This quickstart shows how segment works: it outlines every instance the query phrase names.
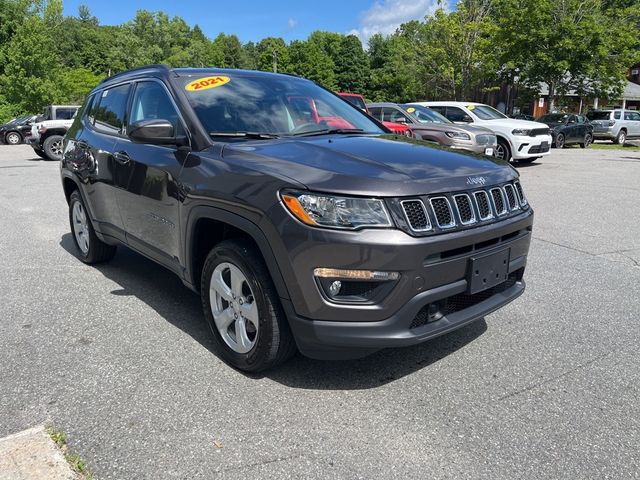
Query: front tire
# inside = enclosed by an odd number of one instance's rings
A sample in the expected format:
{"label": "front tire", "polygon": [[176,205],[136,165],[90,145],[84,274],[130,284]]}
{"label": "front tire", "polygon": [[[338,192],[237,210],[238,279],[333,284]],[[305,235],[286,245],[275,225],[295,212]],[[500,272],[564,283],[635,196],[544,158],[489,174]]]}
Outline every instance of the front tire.
{"label": "front tire", "polygon": [[511,150],[508,143],[504,140],[499,138],[497,142],[497,145],[495,153],[495,157],[505,161],[511,161]]}
{"label": "front tire", "polygon": [[59,135],[51,135],[50,137],[46,138],[43,144],[43,149],[48,159],[55,161],[59,161],[62,159],[63,149],[63,136]]}
{"label": "front tire", "polygon": [[23,139],[20,133],[11,131],[13,132],[8,132],[5,137],[5,143],[9,145],[17,145],[22,143]]}
{"label": "front tire", "polygon": [[620,130],[615,140],[614,139],[614,143],[621,145],[624,145],[626,141],[627,134],[625,130]]}
{"label": "front tire", "polygon": [[227,363],[240,370],[251,372],[256,372],[271,368],[285,361],[295,353],[296,346],[273,283],[263,259],[253,245],[244,240],[228,240],[222,242],[213,248],[205,260],[201,280],[201,299],[205,317],[213,334],[216,349]]}
{"label": "front tire", "polygon": [[78,250],[81,261],[88,264],[94,264],[104,262],[110,260],[115,255],[116,247],[107,244],[101,241],[97,236],[91,222],[89,215],[79,191],[75,190],[71,195],[69,201],[69,217],[71,232],[75,245]]}

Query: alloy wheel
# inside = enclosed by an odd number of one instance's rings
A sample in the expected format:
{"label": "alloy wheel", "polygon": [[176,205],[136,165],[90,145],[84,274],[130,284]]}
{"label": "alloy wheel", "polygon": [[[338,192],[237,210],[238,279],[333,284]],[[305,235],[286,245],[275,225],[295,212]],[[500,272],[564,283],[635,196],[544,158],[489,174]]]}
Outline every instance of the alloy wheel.
{"label": "alloy wheel", "polygon": [[556,147],[560,149],[564,148],[565,141],[564,136],[563,134],[559,134],[556,139]]}
{"label": "alloy wheel", "polygon": [[6,139],[7,144],[14,145],[21,143],[21,136],[14,132],[10,132],[12,133],[7,134]]}
{"label": "alloy wheel", "polygon": [[212,313],[216,327],[223,340],[234,352],[242,354],[248,353],[256,344],[259,326],[259,320],[258,307],[254,296],[246,277],[238,267],[231,263],[225,262],[217,265],[212,274],[209,294]]}
{"label": "alloy wheel", "polygon": [[84,255],[87,255],[89,251],[89,229],[87,216],[83,205],[79,202],[75,202],[73,208],[72,216],[73,222],[73,232],[78,246]]}
{"label": "alloy wheel", "polygon": [[51,151],[57,158],[62,157],[63,150],[62,145],[63,145],[63,141],[62,140],[58,140],[58,141],[53,142],[51,146]]}

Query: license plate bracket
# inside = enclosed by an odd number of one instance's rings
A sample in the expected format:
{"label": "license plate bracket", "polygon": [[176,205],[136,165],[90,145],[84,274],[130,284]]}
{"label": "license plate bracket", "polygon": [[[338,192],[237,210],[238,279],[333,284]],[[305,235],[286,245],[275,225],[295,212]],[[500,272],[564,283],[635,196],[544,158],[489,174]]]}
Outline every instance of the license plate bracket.
{"label": "license plate bracket", "polygon": [[508,248],[503,250],[489,254],[477,257],[472,257],[469,262],[468,286],[468,290],[471,295],[495,286],[507,280],[508,274],[510,255],[510,249]]}

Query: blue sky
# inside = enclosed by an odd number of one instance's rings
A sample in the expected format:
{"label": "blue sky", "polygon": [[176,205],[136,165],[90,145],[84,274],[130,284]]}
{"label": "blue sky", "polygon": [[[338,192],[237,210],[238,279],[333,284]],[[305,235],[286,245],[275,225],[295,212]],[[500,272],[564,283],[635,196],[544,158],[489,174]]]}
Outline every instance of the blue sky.
{"label": "blue sky", "polygon": [[266,1],[235,0],[183,1],[167,0],[113,0],[109,1],[87,0],[64,0],[64,11],[65,15],[77,15],[79,4],[86,4],[102,24],[111,25],[122,23],[133,18],[138,9],[161,10],[172,16],[179,16],[192,26],[198,23],[208,37],[214,37],[221,32],[237,34],[242,42],[257,41],[268,36],[280,36],[286,40],[305,39],[313,30],[322,30],[357,34],[364,41],[375,32],[392,33],[400,23],[413,19],[422,19],[426,15],[433,12],[437,5],[438,0],[324,0],[312,3],[304,0],[276,0]]}

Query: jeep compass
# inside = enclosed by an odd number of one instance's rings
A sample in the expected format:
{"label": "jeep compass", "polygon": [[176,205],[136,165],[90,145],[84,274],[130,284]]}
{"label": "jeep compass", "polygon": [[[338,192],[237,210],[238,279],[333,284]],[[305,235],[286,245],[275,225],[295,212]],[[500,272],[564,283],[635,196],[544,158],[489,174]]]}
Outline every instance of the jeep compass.
{"label": "jeep compass", "polygon": [[[525,289],[523,278],[531,236],[533,214],[514,168],[498,159],[463,153],[390,133],[383,125],[331,92],[310,81],[293,76],[251,71],[212,69],[173,69],[154,65],[108,77],[90,93],[64,140],[61,173],[72,234],[80,259],[89,264],[110,260],[121,244],[172,270],[189,288],[200,294],[203,310],[217,350],[229,364],[246,371],[260,371],[283,362],[297,350],[314,359],[344,359],[361,357],[384,348],[418,344],[479,319],[518,297]],[[308,111],[312,104],[321,115]]]}

